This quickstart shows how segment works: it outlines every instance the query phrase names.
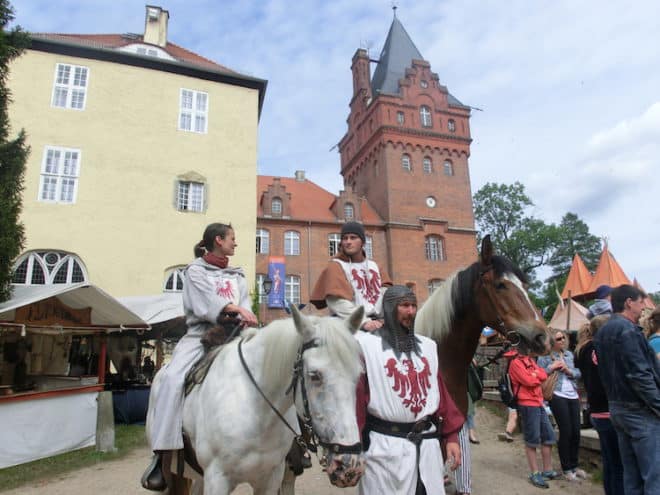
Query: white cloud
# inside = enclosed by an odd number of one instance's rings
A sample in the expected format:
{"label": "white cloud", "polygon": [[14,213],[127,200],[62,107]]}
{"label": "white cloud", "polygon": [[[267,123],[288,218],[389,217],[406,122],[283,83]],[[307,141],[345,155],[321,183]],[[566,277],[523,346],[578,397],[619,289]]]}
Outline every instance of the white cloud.
{"label": "white cloud", "polygon": [[[658,191],[658,155],[660,65],[657,61],[657,42],[660,29],[660,1],[642,0],[630,3],[562,0],[515,0],[505,3],[493,0],[400,0],[397,15],[419,49],[452,93],[464,103],[485,109],[472,117],[471,182],[475,191],[486,182],[510,183],[520,179],[545,217],[556,222],[566,211],[575,210],[597,234],[610,236],[610,247],[626,270],[635,272],[649,291],[659,289],[660,267],[652,262],[642,265],[641,259],[657,259],[647,250],[660,245],[655,233],[660,231],[653,192]],[[308,177],[333,193],[341,188],[338,153],[328,151],[345,133],[351,89],[350,62],[356,49],[369,43],[371,56],[378,57],[392,18],[390,0],[310,0],[293,4],[283,0],[169,0],[160,4],[170,12],[169,39],[218,63],[269,81],[260,125],[259,170],[262,174],[291,176],[296,169],[306,169]],[[143,32],[145,6],[132,0],[14,0],[18,23],[29,30],[44,32],[105,33]]]}

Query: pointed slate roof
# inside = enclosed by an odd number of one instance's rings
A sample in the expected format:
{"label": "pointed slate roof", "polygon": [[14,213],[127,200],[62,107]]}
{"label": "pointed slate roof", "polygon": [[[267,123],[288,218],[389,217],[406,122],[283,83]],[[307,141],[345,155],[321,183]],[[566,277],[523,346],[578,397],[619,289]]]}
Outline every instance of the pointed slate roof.
{"label": "pointed slate roof", "polygon": [[[379,93],[399,94],[399,80],[404,78],[406,69],[412,67],[412,59],[425,60],[401,23],[395,15],[393,20],[373,75],[371,84],[373,96]],[[466,106],[450,93],[448,93],[448,103],[452,106]]]}
{"label": "pointed slate roof", "polygon": [[396,94],[400,91],[398,81],[405,77],[405,72],[406,68],[411,67],[413,59],[423,60],[423,57],[401,23],[398,18],[394,17],[372,79],[372,90],[373,94],[377,94],[378,92]]}
{"label": "pointed slate roof", "polygon": [[580,256],[576,253],[574,257],[572,265],[570,269],[569,274],[561,294],[561,299],[567,299],[569,296],[569,291],[572,298],[589,292],[589,288],[592,280],[592,276]]}
{"label": "pointed slate roof", "polygon": [[608,285],[613,288],[625,284],[632,284],[630,280],[626,275],[611,253],[609,252],[607,244],[605,244],[598,265],[596,272],[591,281],[588,292],[590,293],[595,292],[598,287],[603,284]]}

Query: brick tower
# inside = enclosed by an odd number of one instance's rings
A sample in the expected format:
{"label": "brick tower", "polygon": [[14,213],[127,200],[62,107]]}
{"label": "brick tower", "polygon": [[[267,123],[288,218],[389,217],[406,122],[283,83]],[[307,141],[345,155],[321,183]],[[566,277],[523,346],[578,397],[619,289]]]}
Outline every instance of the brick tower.
{"label": "brick tower", "polygon": [[468,164],[471,140],[469,126],[470,108],[451,95],[424,59],[395,14],[372,79],[368,52],[358,48],[352,60],[353,94],[350,104],[347,134],[340,140],[341,168],[345,188],[365,197],[385,222],[388,270],[395,282],[411,285],[422,300],[450,274],[476,260],[475,234]]}

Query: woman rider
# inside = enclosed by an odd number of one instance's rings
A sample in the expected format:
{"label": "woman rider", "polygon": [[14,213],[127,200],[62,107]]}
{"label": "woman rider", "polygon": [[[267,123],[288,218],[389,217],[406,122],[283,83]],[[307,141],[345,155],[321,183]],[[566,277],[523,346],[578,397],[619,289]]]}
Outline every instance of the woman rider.
{"label": "woman rider", "polygon": [[193,247],[196,258],[185,270],[183,293],[183,303],[187,332],[177,345],[173,353],[171,361],[160,370],[159,388],[151,407],[154,413],[150,431],[151,447],[155,454],[154,459],[142,478],[143,488],[159,491],[166,489],[161,467],[161,455],[163,451],[183,449],[182,432],[185,375],[203,354],[203,345],[200,339],[208,329],[216,325],[221,316],[227,313],[236,313],[244,326],[257,326],[257,319],[250,309],[251,305],[245,274],[241,268],[228,266],[228,262],[237,245],[233,228],[230,224],[214,223],[206,227],[202,240]]}

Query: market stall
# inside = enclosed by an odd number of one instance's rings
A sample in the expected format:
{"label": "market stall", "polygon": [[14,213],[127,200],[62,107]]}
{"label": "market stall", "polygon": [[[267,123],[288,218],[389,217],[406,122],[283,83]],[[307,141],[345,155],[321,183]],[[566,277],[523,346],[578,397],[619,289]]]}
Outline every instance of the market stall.
{"label": "market stall", "polygon": [[108,338],[120,332],[149,331],[149,324],[99,288],[86,283],[66,285],[15,286],[11,300],[0,304],[0,439],[0,468],[18,464],[95,444],[98,406],[97,397],[104,388],[108,363]]}

